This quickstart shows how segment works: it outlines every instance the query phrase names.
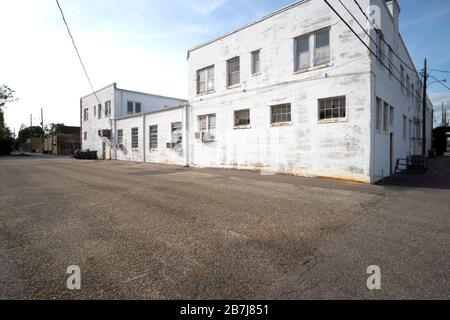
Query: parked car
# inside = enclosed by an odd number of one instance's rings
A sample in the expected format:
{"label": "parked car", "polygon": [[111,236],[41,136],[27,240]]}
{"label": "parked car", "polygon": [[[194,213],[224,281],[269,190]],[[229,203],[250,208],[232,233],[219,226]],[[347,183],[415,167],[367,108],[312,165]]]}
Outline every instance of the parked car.
{"label": "parked car", "polygon": [[98,159],[97,152],[98,151],[92,151],[88,149],[86,150],[76,150],[74,156],[74,158],[79,159]]}

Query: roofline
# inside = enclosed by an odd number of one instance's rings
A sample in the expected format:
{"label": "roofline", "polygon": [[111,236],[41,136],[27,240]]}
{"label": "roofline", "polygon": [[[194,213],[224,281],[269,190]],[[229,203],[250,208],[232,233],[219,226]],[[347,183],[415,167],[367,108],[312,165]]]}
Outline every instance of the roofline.
{"label": "roofline", "polygon": [[162,98],[177,100],[179,101],[188,102],[186,99],[171,97],[160,95],[153,94],[137,91],[119,88],[117,87],[117,83],[113,82],[115,83],[110,84],[95,91],[91,93],[80,98],[81,99],[87,98],[88,97],[94,94],[94,92],[97,93],[106,89],[112,86],[114,87],[114,89],[128,92],[146,95],[149,96],[157,97]]}
{"label": "roofline", "polygon": [[311,0],[300,0],[293,3],[283,7],[280,9],[271,13],[251,22],[244,25],[230,32],[228,32],[220,36],[208,41],[188,49],[188,59],[189,57],[189,53],[200,48],[205,46],[222,39],[233,34],[250,27],[254,25],[270,18],[291,9],[295,7],[310,1]]}
{"label": "roofline", "polygon": [[162,98],[166,98],[170,99],[177,100],[185,102],[188,102],[188,100],[179,98],[172,97],[160,95],[147,93],[138,91],[131,90],[119,88],[116,85],[116,89],[119,90],[133,93],[142,94],[150,96]]}
{"label": "roofline", "polygon": [[119,120],[130,119],[135,117],[137,117],[135,118],[144,116],[158,113],[168,111],[170,111],[183,108],[189,104],[186,103],[184,103],[177,106],[172,106],[162,109],[151,111],[143,113],[136,114],[130,115],[124,115],[126,116],[112,118],[112,120]]}

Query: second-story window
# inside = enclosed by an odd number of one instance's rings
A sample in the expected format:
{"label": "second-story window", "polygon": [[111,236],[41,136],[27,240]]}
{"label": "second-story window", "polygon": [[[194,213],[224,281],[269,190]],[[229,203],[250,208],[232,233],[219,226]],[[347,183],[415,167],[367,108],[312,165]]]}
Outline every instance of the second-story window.
{"label": "second-story window", "polygon": [[256,50],[251,53],[252,74],[254,75],[260,73],[260,50]]}
{"label": "second-story window", "polygon": [[329,63],[330,61],[330,39],[329,34],[330,30],[328,29],[324,29],[326,30],[322,30],[315,33],[315,48],[314,59],[315,65],[319,65]]}
{"label": "second-story window", "polygon": [[133,103],[132,101],[128,101],[127,104],[127,113],[128,115],[133,114],[134,110],[133,112]]}
{"label": "second-story window", "polygon": [[234,86],[239,84],[240,82],[240,59],[241,58],[237,57],[227,61],[227,83],[228,87]]}
{"label": "second-story window", "polygon": [[98,113],[98,119],[102,119],[101,118],[102,105],[100,103],[98,106],[98,110],[97,115]]}
{"label": "second-story window", "polygon": [[111,116],[111,101],[107,101],[106,103],[105,101],[105,117]]}
{"label": "second-story window", "polygon": [[404,92],[405,88],[405,83],[404,83],[405,81],[404,68],[402,64],[400,66],[400,77],[401,91]]}
{"label": "second-story window", "polygon": [[304,36],[295,39],[295,71],[310,67],[309,40],[309,36]]}
{"label": "second-story window", "polygon": [[200,94],[214,91],[214,66],[211,66],[197,71],[197,94]]}
{"label": "second-story window", "polygon": [[89,111],[88,110],[90,109],[86,108],[83,110],[83,119],[84,121],[88,121],[88,116],[89,112],[88,114]]}

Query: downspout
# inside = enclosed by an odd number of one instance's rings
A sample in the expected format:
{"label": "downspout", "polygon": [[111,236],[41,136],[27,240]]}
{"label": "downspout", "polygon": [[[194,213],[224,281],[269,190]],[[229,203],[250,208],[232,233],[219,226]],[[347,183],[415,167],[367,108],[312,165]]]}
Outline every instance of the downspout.
{"label": "downspout", "polygon": [[183,161],[185,166],[189,168],[189,149],[188,151],[189,145],[188,138],[188,134],[189,122],[188,124],[189,115],[188,104],[186,103],[183,108],[183,123],[182,121],[183,129]]}
{"label": "downspout", "polygon": [[145,113],[142,114],[143,132],[143,161],[145,164],[146,160],[146,142],[145,121]]}

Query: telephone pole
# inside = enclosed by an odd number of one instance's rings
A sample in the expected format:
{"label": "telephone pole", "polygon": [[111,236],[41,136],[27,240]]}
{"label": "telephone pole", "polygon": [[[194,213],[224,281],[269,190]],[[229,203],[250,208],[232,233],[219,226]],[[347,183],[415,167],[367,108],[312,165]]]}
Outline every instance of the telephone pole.
{"label": "telephone pole", "polygon": [[422,123],[422,132],[423,138],[422,145],[422,153],[425,158],[426,156],[426,118],[427,98],[427,59],[424,60],[423,79],[423,94],[422,101],[423,113],[422,118],[423,116]]}
{"label": "telephone pole", "polygon": [[30,135],[30,152],[31,154],[33,149],[32,148],[33,136],[32,131],[33,133],[32,128],[32,114],[30,114],[30,131],[29,129]]}

